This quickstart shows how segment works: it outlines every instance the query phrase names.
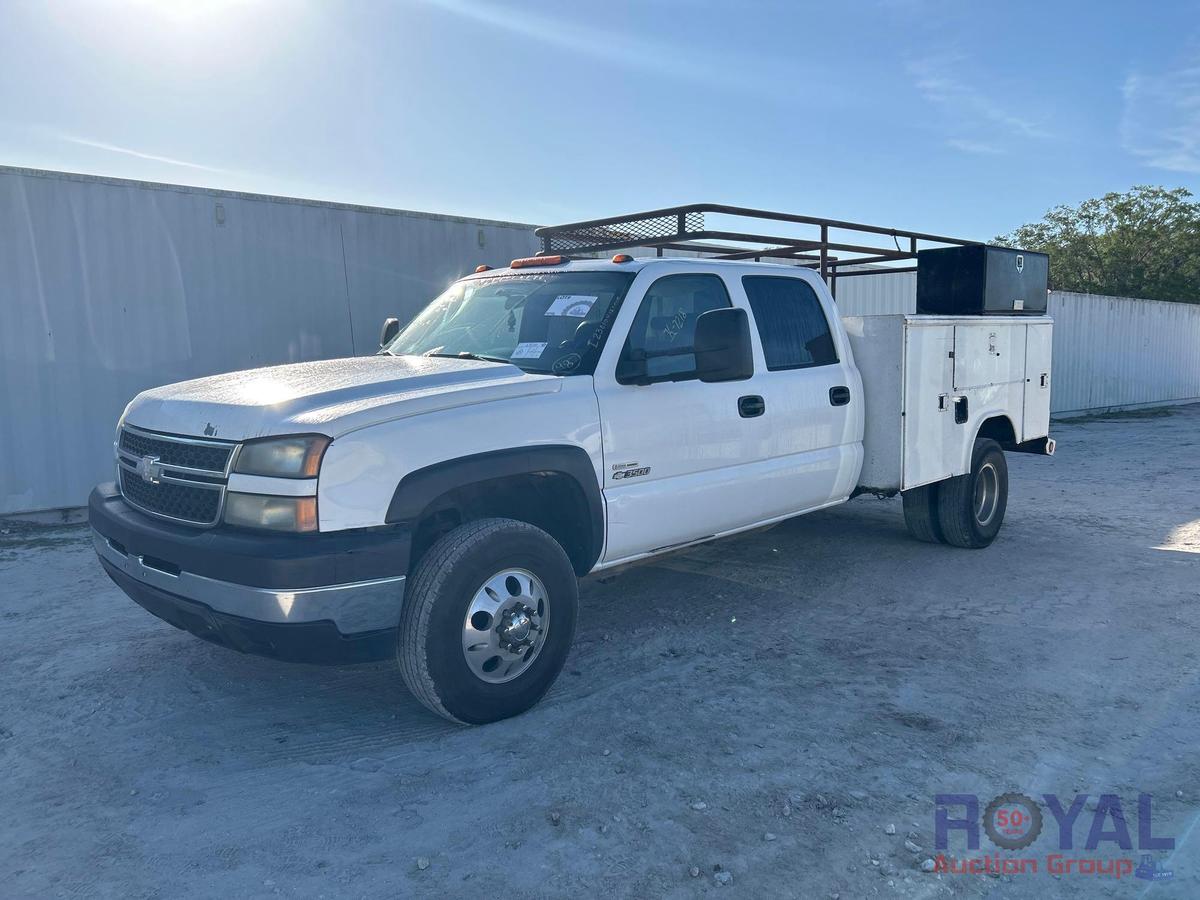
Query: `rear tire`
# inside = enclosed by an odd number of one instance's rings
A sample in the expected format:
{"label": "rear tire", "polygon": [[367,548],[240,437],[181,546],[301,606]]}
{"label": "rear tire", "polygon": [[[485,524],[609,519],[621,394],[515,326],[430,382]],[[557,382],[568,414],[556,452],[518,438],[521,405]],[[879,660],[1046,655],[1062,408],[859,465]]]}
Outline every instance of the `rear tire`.
{"label": "rear tire", "polygon": [[511,519],[492,518],[465,523],[437,540],[417,563],[404,596],[396,650],[402,676],[411,693],[430,710],[454,722],[481,725],[523,713],[537,703],[559,675],[573,640],[577,615],[578,583],[565,550],[545,532],[529,524]]}
{"label": "rear tire", "polygon": [[938,520],[938,484],[934,483],[910,490],[902,493],[903,508],[906,527],[911,535],[918,540],[931,543],[945,543]]}
{"label": "rear tire", "polygon": [[938,493],[938,521],[945,541],[954,546],[977,549],[990,545],[1000,530],[1006,509],[1008,490],[1008,477],[1006,461],[1000,445],[994,440],[983,438],[976,441],[973,449],[971,470],[968,474],[949,479],[941,483]]}

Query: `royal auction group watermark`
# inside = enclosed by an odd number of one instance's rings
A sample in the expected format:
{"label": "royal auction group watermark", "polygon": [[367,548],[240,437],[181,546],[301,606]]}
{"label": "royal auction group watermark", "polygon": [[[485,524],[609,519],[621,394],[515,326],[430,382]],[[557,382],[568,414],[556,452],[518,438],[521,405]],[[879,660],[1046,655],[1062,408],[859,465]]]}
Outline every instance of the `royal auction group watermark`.
{"label": "royal auction group watermark", "polygon": [[[1134,803],[1128,803],[1118,794],[1102,793],[1093,801],[1092,795],[1076,793],[1068,804],[1055,793],[1040,794],[1040,801],[1021,792],[1006,792],[983,804],[976,794],[936,794],[934,818],[935,850],[934,871],[945,874],[986,875],[1066,875],[1118,879],[1130,877],[1153,881],[1172,879],[1173,871],[1164,867],[1161,855],[1175,850],[1175,838],[1156,834],[1153,825],[1153,796],[1139,792]],[[1045,832],[1059,850],[1041,855],[1015,853],[1030,847]],[[965,840],[966,854],[950,854],[951,838],[955,833]],[[981,832],[996,849],[1009,853],[970,854],[981,849]],[[1086,833],[1081,848],[1076,846],[1077,836]],[[1137,811],[1132,826],[1126,810]],[[1132,857],[1136,844],[1137,860]]]}

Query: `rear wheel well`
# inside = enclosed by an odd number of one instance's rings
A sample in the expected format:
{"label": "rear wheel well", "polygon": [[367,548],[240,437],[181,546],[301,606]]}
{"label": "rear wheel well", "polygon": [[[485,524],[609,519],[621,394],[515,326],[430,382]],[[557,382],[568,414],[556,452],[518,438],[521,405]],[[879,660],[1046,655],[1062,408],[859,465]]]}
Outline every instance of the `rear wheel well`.
{"label": "rear wheel well", "polygon": [[989,418],[980,424],[976,439],[989,438],[998,442],[1002,448],[1008,450],[1016,446],[1017,440],[1015,429],[1010,419],[1002,414]]}
{"label": "rear wheel well", "polygon": [[457,487],[434,499],[416,520],[410,565],[413,569],[424,553],[443,535],[464,523],[487,518],[507,518],[528,523],[545,531],[562,546],[578,575],[585,575],[595,563],[593,538],[589,506],[583,491],[574,478],[564,473],[551,471],[519,474]]}

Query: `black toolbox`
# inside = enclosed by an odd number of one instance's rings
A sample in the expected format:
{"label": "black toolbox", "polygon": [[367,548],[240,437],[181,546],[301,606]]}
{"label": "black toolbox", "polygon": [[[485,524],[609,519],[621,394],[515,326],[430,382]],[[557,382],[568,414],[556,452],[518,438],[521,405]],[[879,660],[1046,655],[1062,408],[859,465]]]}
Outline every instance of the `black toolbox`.
{"label": "black toolbox", "polygon": [[1048,268],[1049,257],[1042,253],[989,245],[966,245],[919,251],[917,257],[917,314],[949,315],[1044,314],[1047,306]]}

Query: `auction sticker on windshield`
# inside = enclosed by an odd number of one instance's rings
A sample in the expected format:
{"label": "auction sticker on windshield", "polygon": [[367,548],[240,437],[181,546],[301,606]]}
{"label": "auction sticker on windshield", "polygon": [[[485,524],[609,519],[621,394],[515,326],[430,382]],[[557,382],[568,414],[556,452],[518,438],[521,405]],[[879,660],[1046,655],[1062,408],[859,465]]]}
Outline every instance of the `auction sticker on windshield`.
{"label": "auction sticker on windshield", "polygon": [[510,359],[535,359],[540,357],[547,346],[547,342],[524,342],[518,344],[510,356]]}
{"label": "auction sticker on windshield", "polygon": [[558,295],[546,310],[544,316],[561,316],[582,318],[586,316],[594,303],[598,300],[598,296],[582,295]]}

